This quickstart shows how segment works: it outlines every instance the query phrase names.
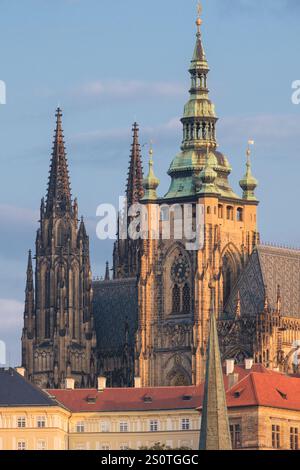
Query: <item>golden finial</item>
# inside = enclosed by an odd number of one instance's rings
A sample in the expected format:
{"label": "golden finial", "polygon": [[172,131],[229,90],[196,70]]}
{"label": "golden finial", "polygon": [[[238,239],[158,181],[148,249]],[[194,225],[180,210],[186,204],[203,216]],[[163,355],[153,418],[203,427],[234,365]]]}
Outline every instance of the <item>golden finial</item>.
{"label": "golden finial", "polygon": [[197,7],[198,16],[197,17],[196,23],[198,31],[199,34],[200,32],[200,28],[202,24],[203,20],[202,22],[201,16],[202,12],[203,11],[201,2],[199,0]]}
{"label": "golden finial", "polygon": [[153,142],[154,141],[150,140],[149,145],[150,149],[149,147],[149,157],[150,163],[153,163]]}

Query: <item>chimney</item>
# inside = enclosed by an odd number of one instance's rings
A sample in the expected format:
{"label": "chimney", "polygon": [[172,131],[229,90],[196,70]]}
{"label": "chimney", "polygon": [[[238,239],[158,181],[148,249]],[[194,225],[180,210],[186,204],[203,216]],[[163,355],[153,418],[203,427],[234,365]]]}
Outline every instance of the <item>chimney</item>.
{"label": "chimney", "polygon": [[97,387],[98,391],[103,391],[106,387],[106,381],[107,381],[106,377],[102,376],[101,376],[99,377],[98,378],[97,383]]}
{"label": "chimney", "polygon": [[238,383],[239,379],[239,375],[236,373],[232,373],[228,375],[228,389],[230,389],[235,385]]}
{"label": "chimney", "polygon": [[228,376],[234,372],[235,360],[233,359],[227,359],[226,362],[226,375]]}
{"label": "chimney", "polygon": [[141,388],[141,377],[135,377],[134,380],[134,387],[137,388]]}
{"label": "chimney", "polygon": [[68,376],[65,380],[65,389],[70,390],[74,390],[75,386],[75,380],[73,378],[69,377]]}
{"label": "chimney", "polygon": [[247,370],[251,370],[253,366],[254,360],[251,358],[246,358],[245,361],[245,369]]}
{"label": "chimney", "polygon": [[25,377],[25,373],[26,371],[24,367],[17,367],[16,370],[17,373],[23,377]]}

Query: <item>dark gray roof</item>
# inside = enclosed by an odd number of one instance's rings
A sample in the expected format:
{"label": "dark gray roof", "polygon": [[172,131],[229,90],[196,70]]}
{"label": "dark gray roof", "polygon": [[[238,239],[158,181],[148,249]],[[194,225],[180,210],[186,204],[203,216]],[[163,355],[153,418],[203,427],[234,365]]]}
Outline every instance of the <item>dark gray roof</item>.
{"label": "dark gray roof", "polygon": [[241,274],[233,290],[225,309],[230,316],[234,315],[238,291],[240,291],[241,301],[241,311],[242,315],[254,315],[258,312],[263,310],[265,295],[265,285],[266,287],[269,304],[272,309],[276,308],[278,286],[280,286],[281,299],[282,307],[281,312],[283,316],[300,318],[300,250],[296,250],[271,246],[261,245],[256,248],[251,256],[247,265]]}
{"label": "dark gray roof", "polygon": [[57,406],[57,403],[53,400],[43,391],[28,381],[15,370],[11,368],[7,369],[0,369],[0,407],[17,406]]}
{"label": "dark gray roof", "polygon": [[123,349],[125,342],[125,331],[126,323],[128,326],[128,341],[129,345],[134,346],[135,338],[138,322],[138,299],[137,282],[136,278],[94,282],[93,286],[94,292],[94,312],[97,337],[98,350],[116,353]]}

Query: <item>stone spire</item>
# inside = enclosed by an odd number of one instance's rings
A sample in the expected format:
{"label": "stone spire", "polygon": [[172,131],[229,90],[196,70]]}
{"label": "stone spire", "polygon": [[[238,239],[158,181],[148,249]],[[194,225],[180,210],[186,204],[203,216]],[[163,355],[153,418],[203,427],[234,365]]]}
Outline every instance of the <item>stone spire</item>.
{"label": "stone spire", "polygon": [[210,334],[207,352],[206,373],[204,395],[202,410],[200,441],[200,450],[231,450],[232,448],[229,426],[225,391],[223,379],[223,375],[219,345],[216,320],[215,315],[214,288],[211,287],[211,304],[210,327]]}
{"label": "stone spire", "polygon": [[62,112],[60,108],[57,108],[56,115],[56,128],[55,130],[49,178],[48,183],[48,188],[46,202],[46,214],[49,215],[54,212],[64,213],[71,209],[71,191],[68,170],[68,166],[65,148],[62,126]]}
{"label": "stone spire", "polygon": [[27,271],[26,288],[26,293],[34,290],[33,279],[33,275],[32,258],[32,254],[31,250],[29,250],[28,257]]}
{"label": "stone spire", "polygon": [[134,203],[138,203],[144,194],[143,185],[142,186],[143,178],[143,172],[139,139],[139,128],[137,123],[135,122],[132,129],[133,133],[133,140],[131,150],[130,160],[129,164],[127,184],[126,192],[128,208]]}
{"label": "stone spire", "polygon": [[109,264],[108,260],[106,263],[105,276],[105,281],[109,281],[110,279]]}
{"label": "stone spire", "polygon": [[258,185],[258,180],[253,177],[251,169],[251,154],[250,145],[254,145],[254,141],[249,140],[246,154],[247,155],[246,172],[246,173],[244,177],[240,182],[240,186],[243,190],[243,199],[245,199],[251,201],[257,201],[257,197],[256,199],[254,192]]}
{"label": "stone spire", "polygon": [[33,274],[32,259],[32,255],[31,250],[29,250],[28,257],[27,271],[26,278],[25,300],[24,319],[24,325],[25,329],[32,329],[34,325],[31,318],[34,314],[34,294],[35,296],[34,287]]}
{"label": "stone spire", "polygon": [[42,200],[40,208],[40,219],[36,237],[35,270],[34,276],[35,288],[33,293],[33,275],[31,253],[28,260],[24,326],[22,338],[22,361],[28,378],[42,387],[63,387],[65,378],[70,375],[70,368],[77,387],[81,385],[83,376],[85,386],[93,383],[92,362],[96,363],[96,341],[93,316],[93,297],[92,278],[89,253],[89,238],[82,218],[78,228],[78,207],[77,200],[72,204],[66,156],[63,138],[61,120],[62,115],[59,108],[56,114],[56,127],[48,187],[47,201]]}

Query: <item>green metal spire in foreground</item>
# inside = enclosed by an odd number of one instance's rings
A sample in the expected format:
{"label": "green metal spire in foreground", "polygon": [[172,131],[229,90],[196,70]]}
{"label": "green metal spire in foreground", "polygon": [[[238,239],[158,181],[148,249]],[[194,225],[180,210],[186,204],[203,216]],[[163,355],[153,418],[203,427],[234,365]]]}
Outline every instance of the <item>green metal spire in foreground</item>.
{"label": "green metal spire in foreground", "polygon": [[215,315],[214,294],[214,290],[211,286],[211,305],[210,328],[209,342],[207,352],[206,374],[203,405],[202,410],[201,430],[200,437],[200,450],[232,450],[227,408],[226,397],[224,385],[223,376],[216,321]]}
{"label": "green metal spire in foreground", "polygon": [[159,187],[160,180],[155,176],[153,168],[153,152],[152,145],[149,152],[150,159],[149,157],[149,169],[148,174],[144,179],[143,181],[144,195],[141,201],[153,201],[157,200],[157,192],[156,192],[158,185]]}

